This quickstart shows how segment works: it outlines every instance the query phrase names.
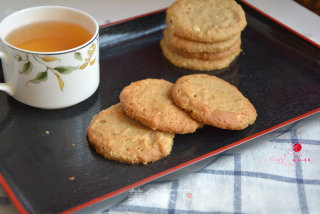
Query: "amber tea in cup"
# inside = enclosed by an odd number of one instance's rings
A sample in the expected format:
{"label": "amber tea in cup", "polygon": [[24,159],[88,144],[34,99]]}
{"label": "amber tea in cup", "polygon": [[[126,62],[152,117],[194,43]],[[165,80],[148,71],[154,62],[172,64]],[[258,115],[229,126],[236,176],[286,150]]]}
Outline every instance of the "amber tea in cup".
{"label": "amber tea in cup", "polygon": [[66,50],[74,48],[79,46],[89,41],[93,36],[88,30],[81,26],[73,23],[62,21],[40,21],[42,22],[37,22],[26,25],[14,30],[7,35],[5,39],[7,42],[14,46],[24,50],[40,52],[53,52]]}

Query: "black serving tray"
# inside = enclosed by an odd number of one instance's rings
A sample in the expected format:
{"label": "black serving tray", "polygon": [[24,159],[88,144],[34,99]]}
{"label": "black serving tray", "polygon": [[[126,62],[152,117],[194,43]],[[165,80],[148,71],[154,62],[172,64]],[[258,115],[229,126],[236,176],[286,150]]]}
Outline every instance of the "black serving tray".
{"label": "black serving tray", "polygon": [[[202,167],[218,153],[225,151],[294,121],[320,111],[320,53],[319,49],[276,23],[266,18],[254,10],[242,4],[246,14],[248,25],[242,35],[242,52],[238,59],[226,69],[208,72],[203,72],[220,77],[235,85],[254,105],[259,115],[255,124],[242,131],[228,131],[207,126],[193,134],[176,135],[171,155],[159,161],[145,166],[139,165],[129,165],[107,160],[98,155],[89,144],[86,135],[86,130],[93,116],[102,110],[119,102],[119,94],[123,88],[132,82],[147,78],[162,78],[172,82],[181,76],[199,72],[175,67],[163,57],[159,45],[165,23],[165,11],[160,12],[121,23],[102,27],[100,31],[100,53],[101,81],[98,90],[87,100],[75,106],[58,110],[41,110],[24,105],[0,92],[0,182],[20,212],[45,213],[74,212],[103,202],[105,207],[114,204],[126,196],[128,190],[157,179],[165,179],[174,174],[183,174]],[[68,177],[75,177],[75,181],[70,181]],[[3,82],[2,70],[0,78]],[[47,129],[51,134],[46,134]]]}

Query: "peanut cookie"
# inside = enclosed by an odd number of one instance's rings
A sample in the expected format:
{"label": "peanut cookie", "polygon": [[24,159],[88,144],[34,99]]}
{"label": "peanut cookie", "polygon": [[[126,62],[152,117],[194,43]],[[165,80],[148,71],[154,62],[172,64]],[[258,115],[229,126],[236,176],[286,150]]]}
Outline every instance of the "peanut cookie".
{"label": "peanut cookie", "polygon": [[[183,57],[190,58],[192,58],[202,60],[216,60],[223,59],[232,55],[240,51],[241,42],[240,38],[234,45],[223,51],[219,52],[212,53],[206,52],[201,52],[203,53],[197,52],[199,53],[193,52],[188,52],[178,49],[173,46],[170,46],[170,44],[167,39],[166,42],[166,43],[171,52],[177,53],[179,55]],[[166,37],[163,38],[166,39]]]}
{"label": "peanut cookie", "polygon": [[161,48],[164,56],[173,64],[178,67],[180,67],[194,70],[205,71],[221,69],[229,66],[236,58],[240,53],[241,51],[240,49],[235,53],[227,57],[221,59],[213,60],[202,60],[194,58],[190,58],[184,57],[180,55],[169,50],[166,43],[164,39],[162,39],[160,43]]}
{"label": "peanut cookie", "polygon": [[185,39],[181,37],[179,37],[170,32],[170,27],[164,29],[163,35],[167,38],[168,45],[176,49],[178,49],[186,52],[195,53],[200,53],[205,52],[210,53],[221,52],[228,49],[233,46],[236,45],[234,44],[240,40],[241,40],[241,33],[238,33],[230,39],[222,41],[210,43],[206,42],[201,42]]}
{"label": "peanut cookie", "polygon": [[132,83],[123,89],[120,95],[120,101],[126,114],[131,117],[136,119],[143,124],[155,130],[166,131],[166,132],[182,134],[195,132],[197,128],[201,127],[202,124],[196,121],[186,112],[175,105],[171,97],[171,88],[173,84],[165,80],[159,79],[146,79]]}
{"label": "peanut cookie", "polygon": [[179,0],[168,8],[166,18],[166,22],[171,31],[176,35],[190,40],[206,42],[213,42],[226,40],[234,36],[243,30],[247,24],[244,12],[240,5],[233,0]]}
{"label": "peanut cookie", "polygon": [[174,134],[151,130],[125,114],[120,103],[119,103],[102,111],[93,118],[87,130],[87,134],[89,141],[95,148],[97,153],[108,159],[131,164],[136,164],[140,163],[145,164],[156,161],[169,155],[171,151],[173,143]]}
{"label": "peanut cookie", "polygon": [[214,126],[222,129],[241,130],[254,123],[256,119],[257,115],[256,111],[254,107],[247,98],[243,96],[241,92],[235,87],[227,82],[217,77],[204,74],[197,74],[191,75],[184,76],[178,79],[172,88],[172,96],[175,103],[180,107],[189,112],[193,118],[206,124]]}

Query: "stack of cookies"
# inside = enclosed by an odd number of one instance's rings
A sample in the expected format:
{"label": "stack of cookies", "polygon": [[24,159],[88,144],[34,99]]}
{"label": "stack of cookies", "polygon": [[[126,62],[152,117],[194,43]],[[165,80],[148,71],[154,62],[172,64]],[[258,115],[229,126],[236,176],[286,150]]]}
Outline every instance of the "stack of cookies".
{"label": "stack of cookies", "polygon": [[87,131],[88,138],[91,143],[99,154],[108,159],[132,164],[154,162],[169,155],[171,151],[175,134],[181,134],[192,133],[205,124],[224,129],[237,130],[241,130],[254,123],[257,116],[256,110],[247,98],[243,96],[237,88],[222,79],[204,74],[194,74],[181,77],[174,83],[161,79],[146,79],[134,82],[124,88],[120,94],[120,103],[112,106],[105,110],[101,111],[98,115],[94,117]]}
{"label": "stack of cookies", "polygon": [[241,50],[241,32],[247,24],[244,12],[240,5],[233,0],[179,0],[167,9],[166,22],[167,26],[163,33],[163,37],[160,43],[163,54],[171,63],[179,67],[195,70],[213,70],[225,68],[238,56]]}

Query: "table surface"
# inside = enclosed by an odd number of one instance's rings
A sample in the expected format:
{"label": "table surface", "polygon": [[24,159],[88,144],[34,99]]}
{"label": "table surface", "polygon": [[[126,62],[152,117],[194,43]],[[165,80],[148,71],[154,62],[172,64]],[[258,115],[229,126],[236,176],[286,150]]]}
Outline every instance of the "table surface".
{"label": "table surface", "polygon": [[[320,205],[317,201],[320,197],[320,113],[318,113],[288,126],[281,130],[275,131],[261,138],[257,139],[221,155],[204,169],[168,183],[151,183],[142,188],[132,189],[129,193],[128,199],[111,208],[107,208],[102,205],[98,207],[91,207],[79,212],[86,213],[126,213],[130,212],[149,213],[210,213],[214,212],[231,213],[291,213],[295,212],[308,213],[314,213],[320,211]],[[154,0],[97,0],[93,5],[89,1],[79,0],[52,0],[46,1],[45,5],[65,5],[83,10],[94,16],[100,25],[124,19],[168,7],[175,0],[164,0],[160,1]],[[274,5],[267,4],[267,0],[248,1],[259,9],[264,11],[274,18],[281,19],[281,23],[285,24],[307,37],[317,44],[320,39],[319,32],[311,31],[310,16],[314,23],[320,23],[320,18],[290,0],[286,0],[287,6],[293,8],[300,13],[307,14],[301,17],[308,17],[309,24],[293,25],[282,13],[280,18],[277,14]],[[39,5],[44,5],[43,1],[37,0],[31,1],[13,0],[5,3],[5,7],[0,8],[0,19],[19,9]],[[0,213],[18,213],[6,195],[0,187]],[[301,29],[301,25],[307,26]]]}

